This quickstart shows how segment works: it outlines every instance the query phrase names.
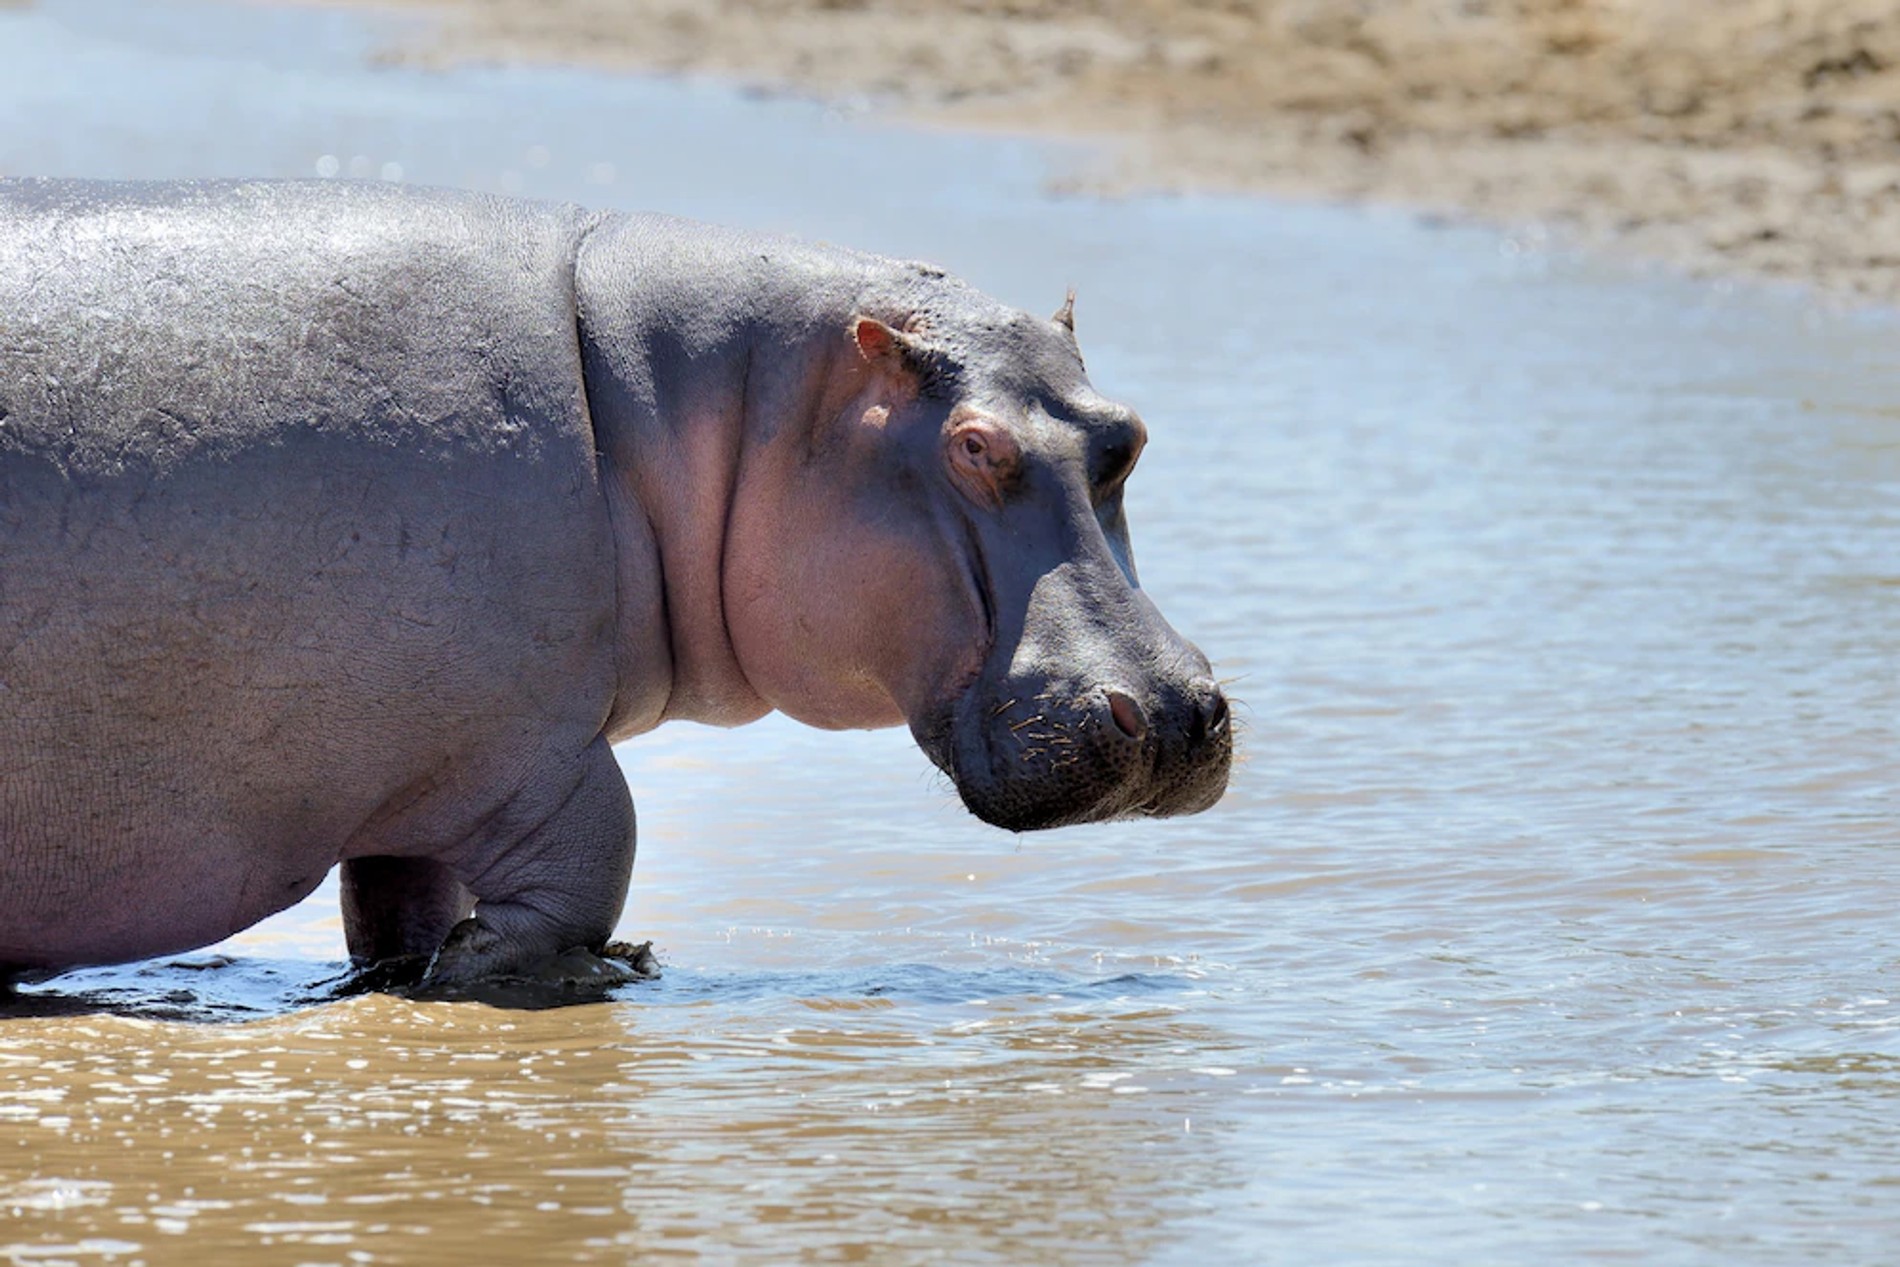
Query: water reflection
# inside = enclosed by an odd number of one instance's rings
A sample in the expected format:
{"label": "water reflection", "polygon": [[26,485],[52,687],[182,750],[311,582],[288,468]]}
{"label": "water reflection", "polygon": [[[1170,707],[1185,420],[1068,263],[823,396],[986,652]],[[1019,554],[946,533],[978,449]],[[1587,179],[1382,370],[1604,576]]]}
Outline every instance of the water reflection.
{"label": "water reflection", "polygon": [[164,1253],[177,1237],[205,1262],[253,1262],[259,1246],[291,1246],[352,1262],[414,1255],[482,1261],[610,1261],[710,1254],[772,1261],[792,1245],[825,1244],[825,1258],[855,1261],[913,1249],[962,1261],[1132,1261],[1143,1257],[1177,1216],[1234,1176],[1220,1144],[1228,1129],[1210,1092],[1229,1072],[1194,1063],[1220,1040],[1173,1005],[1118,998],[1084,1004],[1023,998],[977,1007],[922,1006],[879,996],[803,1002],[780,997],[656,1008],[606,1004],[531,1015],[370,997],[240,1027],[159,1025],[118,1017],[9,1023],[0,1051],[0,1210],[7,1212],[5,1255]]}

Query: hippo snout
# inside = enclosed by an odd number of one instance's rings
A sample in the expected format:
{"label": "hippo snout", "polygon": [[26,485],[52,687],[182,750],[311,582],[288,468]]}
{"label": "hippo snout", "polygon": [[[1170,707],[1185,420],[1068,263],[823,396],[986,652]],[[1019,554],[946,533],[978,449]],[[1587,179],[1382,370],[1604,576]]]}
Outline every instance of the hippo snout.
{"label": "hippo snout", "polygon": [[1210,676],[1177,682],[1028,688],[1018,684],[997,691],[971,690],[945,743],[930,746],[933,758],[951,775],[967,808],[984,821],[1016,832],[1139,816],[1167,816],[1195,813],[1211,807],[1225,791],[1233,751],[1229,701]]}
{"label": "hippo snout", "polygon": [[1144,761],[1152,765],[1151,794],[1127,812],[1150,816],[1169,816],[1199,812],[1212,806],[1224,792],[1232,755],[1229,703],[1222,689],[1210,678],[1198,678],[1178,687],[1154,691],[1145,707],[1135,693],[1106,687],[1101,707],[1110,725],[1101,728],[1108,743],[1116,739],[1137,749],[1137,768]]}
{"label": "hippo snout", "polygon": [[1226,692],[1211,678],[1202,678],[1180,690],[1161,714],[1164,723],[1155,728],[1155,791],[1139,812],[1161,819],[1184,813],[1200,813],[1220,800],[1227,789],[1227,772],[1233,764],[1233,736]]}

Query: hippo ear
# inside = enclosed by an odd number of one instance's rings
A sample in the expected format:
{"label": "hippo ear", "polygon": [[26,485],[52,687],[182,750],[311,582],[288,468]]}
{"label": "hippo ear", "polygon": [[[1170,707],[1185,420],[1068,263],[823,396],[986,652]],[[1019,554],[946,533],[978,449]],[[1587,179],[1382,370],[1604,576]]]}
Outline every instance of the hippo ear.
{"label": "hippo ear", "polygon": [[912,393],[929,393],[942,385],[943,367],[938,357],[915,334],[897,329],[875,318],[861,315],[852,319],[850,330],[852,339],[866,366],[885,376],[902,391]]}
{"label": "hippo ear", "polygon": [[1073,339],[1075,331],[1074,324],[1074,311],[1075,291],[1072,287],[1068,289],[1063,306],[1052,316],[1051,321],[1066,330]]}
{"label": "hippo ear", "polygon": [[918,349],[912,337],[873,317],[859,316],[852,321],[852,336],[859,351],[867,362],[890,368],[908,368],[918,355]]}

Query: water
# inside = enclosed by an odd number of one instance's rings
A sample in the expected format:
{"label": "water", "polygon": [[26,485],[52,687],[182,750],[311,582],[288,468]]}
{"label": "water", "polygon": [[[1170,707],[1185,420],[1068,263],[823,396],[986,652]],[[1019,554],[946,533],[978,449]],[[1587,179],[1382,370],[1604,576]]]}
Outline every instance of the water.
{"label": "water", "polygon": [[74,0],[0,14],[0,171],[132,176],[343,172],[666,210],[937,259],[1007,300],[1042,310],[1079,285],[1078,325],[1097,385],[1143,409],[1155,436],[1129,498],[1143,578],[1165,612],[1238,681],[1246,759],[1224,804],[1201,818],[1012,838],[969,820],[903,734],[821,735],[776,719],[731,733],[672,727],[622,750],[643,826],[626,934],[658,939],[668,975],[609,1004],[537,1014],[370,998],[311,1005],[343,959],[333,888],[258,930],[184,961],[76,974],[33,993],[0,1028],[0,1256],[18,1262],[496,1261],[1123,1262],[1887,1262],[1900,1235],[1900,827],[1900,330],[1891,314],[1833,312],[1799,295],[1675,282],[1515,240],[1382,214],[1228,199],[1058,200],[1043,179],[1088,154],[883,127],[879,119],[723,90],[544,70],[407,71],[370,63],[381,36],[347,14]]}

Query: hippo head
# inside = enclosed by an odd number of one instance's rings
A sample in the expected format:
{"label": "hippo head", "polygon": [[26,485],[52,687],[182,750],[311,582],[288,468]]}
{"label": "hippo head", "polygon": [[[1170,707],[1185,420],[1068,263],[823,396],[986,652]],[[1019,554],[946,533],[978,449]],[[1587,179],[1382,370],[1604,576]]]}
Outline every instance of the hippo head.
{"label": "hippo head", "polygon": [[[772,512],[741,516],[727,558],[752,561],[728,575],[735,650],[774,706],[818,725],[853,726],[903,720],[978,818],[1017,831],[1120,818],[1194,813],[1214,805],[1226,788],[1233,746],[1228,704],[1203,654],[1169,625],[1137,582],[1122,496],[1147,437],[1136,413],[1098,394],[1087,380],[1073,330],[1072,299],[1050,320],[1002,307],[949,280],[904,304],[855,314],[836,335],[817,425],[780,467]],[[758,614],[769,617],[771,647],[762,646]]]}

